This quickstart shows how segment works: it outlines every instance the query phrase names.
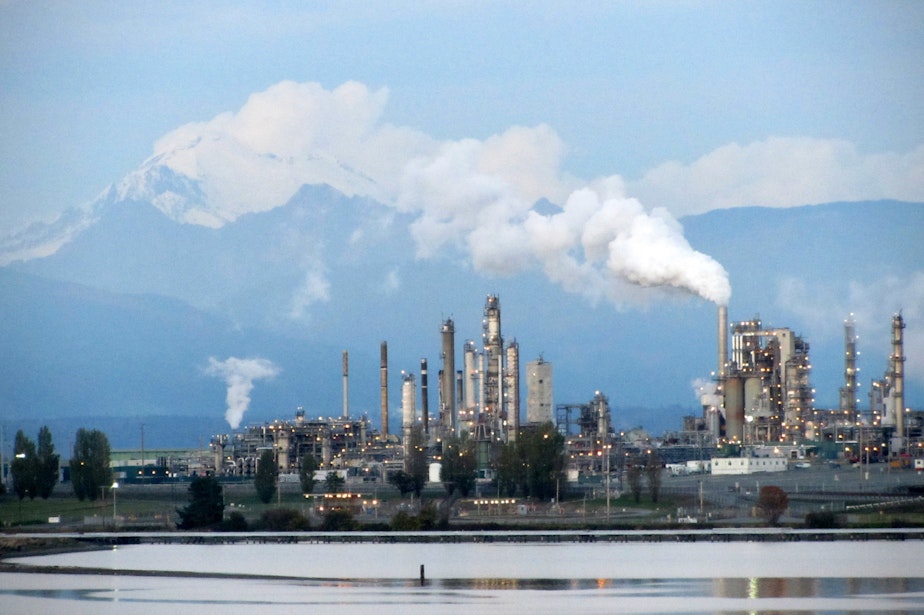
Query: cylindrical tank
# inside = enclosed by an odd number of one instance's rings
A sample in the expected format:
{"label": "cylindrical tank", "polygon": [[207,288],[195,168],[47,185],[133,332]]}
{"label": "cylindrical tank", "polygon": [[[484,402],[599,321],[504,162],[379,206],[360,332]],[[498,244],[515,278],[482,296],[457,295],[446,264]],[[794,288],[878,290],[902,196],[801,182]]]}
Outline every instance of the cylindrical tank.
{"label": "cylindrical tank", "polygon": [[741,442],[743,438],[744,414],[744,383],[742,378],[737,376],[731,376],[726,378],[725,383],[725,398],[724,402],[726,423],[725,436],[728,441],[736,441]]}
{"label": "cylindrical tank", "polygon": [[743,403],[745,414],[755,416],[760,410],[760,399],[763,387],[761,377],[744,377],[744,392]]}

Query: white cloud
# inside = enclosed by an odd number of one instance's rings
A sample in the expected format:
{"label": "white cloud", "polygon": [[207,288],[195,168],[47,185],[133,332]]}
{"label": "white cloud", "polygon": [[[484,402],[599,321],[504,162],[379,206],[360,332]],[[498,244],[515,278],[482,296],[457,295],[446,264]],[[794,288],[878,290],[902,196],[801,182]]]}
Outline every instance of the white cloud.
{"label": "white cloud", "polygon": [[709,210],[745,206],[786,207],[830,202],[887,199],[924,201],[924,145],[904,154],[892,153],[862,154],[850,143],[843,140],[790,137],[774,137],[742,146],[734,143],[717,148],[688,165],[669,161],[649,171],[639,181],[629,182],[628,193],[652,205],[667,207],[675,216],[701,213]]}
{"label": "white cloud", "polygon": [[[866,348],[869,354],[888,355],[891,351],[891,323],[893,315],[901,312],[906,323],[918,323],[907,327],[904,334],[905,370],[907,378],[924,383],[924,329],[918,325],[924,321],[924,271],[918,271],[907,277],[887,276],[875,281],[851,282],[845,294],[815,285],[810,289],[801,279],[786,278],[780,286],[776,302],[777,306],[795,315],[818,338],[832,339],[843,335],[842,321],[831,316],[838,313],[844,318],[853,313],[857,334],[861,336],[860,350]],[[879,378],[886,367],[884,363],[866,367],[872,371],[871,376]],[[875,347],[875,353],[868,351]]]}
{"label": "white cloud", "polygon": [[328,92],[318,84],[285,81],[250,96],[240,111],[224,113],[210,120],[182,125],[157,141],[152,158],[119,185],[125,197],[152,189],[144,180],[146,170],[161,164],[196,182],[206,197],[200,201],[164,200],[162,193],[160,201],[150,198],[176,220],[217,227],[246,213],[269,210],[285,203],[303,184],[327,184],[346,194],[369,196],[387,202],[393,198],[403,165],[414,156],[433,149],[435,142],[418,131],[381,124],[381,116],[388,94],[386,89],[371,91],[362,83],[348,82]]}

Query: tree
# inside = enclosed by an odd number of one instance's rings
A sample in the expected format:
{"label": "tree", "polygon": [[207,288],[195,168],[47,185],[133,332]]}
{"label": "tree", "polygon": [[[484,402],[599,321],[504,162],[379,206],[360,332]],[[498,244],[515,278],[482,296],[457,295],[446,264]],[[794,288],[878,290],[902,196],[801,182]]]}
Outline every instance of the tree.
{"label": "tree", "polygon": [[389,473],[387,481],[398,489],[402,497],[414,491],[414,481],[410,474],[409,474],[403,470],[400,470]]}
{"label": "tree", "polygon": [[343,491],[345,484],[345,479],[336,472],[334,470],[327,473],[325,480],[325,493],[339,493]]}
{"label": "tree", "polygon": [[640,501],[643,483],[643,470],[640,459],[636,455],[627,466],[626,473],[626,477],[629,489],[636,503]]}
{"label": "tree", "polygon": [[37,473],[38,462],[35,443],[23,433],[20,429],[15,435],[14,446],[14,457],[10,465],[13,484],[13,491],[20,501],[27,496],[33,500],[37,492]]}
{"label": "tree", "polygon": [[652,502],[658,502],[660,492],[662,477],[662,462],[657,452],[653,451],[648,454],[644,471],[647,479],[648,489]]}
{"label": "tree", "polygon": [[409,457],[405,460],[406,470],[412,481],[412,489],[416,497],[420,497],[423,488],[427,481],[429,474],[429,469],[423,433],[421,425],[416,424],[411,427],[409,440]]}
{"label": "tree", "polygon": [[36,470],[36,487],[37,495],[43,499],[48,499],[58,481],[60,456],[55,453],[50,430],[47,426],[43,426],[38,433],[38,442]]}
{"label": "tree", "polygon": [[440,471],[440,479],[443,483],[448,495],[452,496],[456,490],[461,497],[468,497],[474,489],[476,474],[474,442],[468,438],[463,439],[451,437],[444,441],[443,446],[442,465]]}
{"label": "tree", "polygon": [[273,450],[263,450],[258,460],[254,484],[260,501],[265,504],[270,502],[276,493],[276,480],[277,474]]}
{"label": "tree", "polygon": [[521,457],[525,460],[526,480],[526,487],[524,495],[534,497],[544,501],[557,496],[565,461],[563,457],[565,441],[564,437],[551,422],[546,422],[538,427],[536,431],[525,431],[521,433],[517,444],[521,449]]}
{"label": "tree", "polygon": [[518,447],[515,442],[508,442],[501,446],[498,454],[497,469],[497,477],[499,491],[510,498],[515,495],[518,485],[525,483],[525,465],[520,456]]}
{"label": "tree", "polygon": [[307,454],[302,457],[299,469],[299,475],[301,487],[303,494],[310,494],[313,492],[316,482],[314,475],[319,466],[316,458],[311,454]]}
{"label": "tree", "polygon": [[762,516],[767,520],[770,525],[777,525],[779,519],[788,507],[788,495],[783,489],[777,486],[768,485],[760,488],[757,504],[757,508],[761,511]]}
{"label": "tree", "polygon": [[212,526],[222,522],[224,509],[223,490],[218,480],[213,477],[205,476],[193,478],[188,489],[189,503],[184,509],[176,509],[181,519],[177,525],[178,529],[192,529]]}
{"label": "tree", "polygon": [[81,502],[86,499],[94,502],[100,495],[100,488],[111,484],[110,455],[110,447],[107,436],[102,431],[80,428],[77,432],[73,452],[73,456],[70,461],[71,481],[75,494]]}

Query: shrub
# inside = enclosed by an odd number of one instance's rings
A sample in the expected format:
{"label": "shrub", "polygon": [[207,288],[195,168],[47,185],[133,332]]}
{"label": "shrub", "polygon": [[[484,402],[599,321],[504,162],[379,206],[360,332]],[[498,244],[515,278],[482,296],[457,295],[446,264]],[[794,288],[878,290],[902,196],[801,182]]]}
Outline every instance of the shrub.
{"label": "shrub", "polygon": [[310,529],[310,521],[298,511],[290,508],[279,508],[265,511],[261,516],[261,523],[268,531],[301,531]]}

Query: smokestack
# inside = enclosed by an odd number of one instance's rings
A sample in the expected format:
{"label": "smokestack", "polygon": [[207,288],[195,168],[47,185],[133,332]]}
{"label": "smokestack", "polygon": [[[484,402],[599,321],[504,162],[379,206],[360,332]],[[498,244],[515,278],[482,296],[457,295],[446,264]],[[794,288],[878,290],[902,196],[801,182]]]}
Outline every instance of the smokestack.
{"label": "smokestack", "polygon": [[348,351],[344,350],[342,354],[342,370],[343,384],[342,383],[343,390],[343,418],[349,418],[349,404],[348,381],[349,374],[348,365]]}
{"label": "smokestack", "polygon": [[718,380],[721,381],[727,376],[728,350],[728,317],[726,305],[718,305],[718,370],[717,372]]}
{"label": "smokestack", "polygon": [[892,377],[892,399],[897,429],[896,434],[900,441],[900,447],[904,448],[905,427],[904,422],[904,408],[903,375],[905,358],[903,354],[903,330],[905,326],[900,312],[892,317],[892,354],[890,358]]}
{"label": "smokestack", "polygon": [[443,367],[441,372],[440,391],[440,410],[441,428],[444,434],[449,434],[455,432],[456,408],[454,350],[454,322],[448,318],[442,325],[441,329],[442,337],[442,357]]}
{"label": "smokestack", "polygon": [[381,344],[380,356],[381,356],[380,380],[381,388],[381,435],[383,440],[386,440],[389,434],[388,425],[388,394],[387,371],[387,342],[383,341]]}
{"label": "smokestack", "polygon": [[[428,364],[426,358],[421,358],[421,395],[423,428],[425,436],[429,436],[429,416],[428,393]],[[428,441],[428,437],[424,439]]]}

